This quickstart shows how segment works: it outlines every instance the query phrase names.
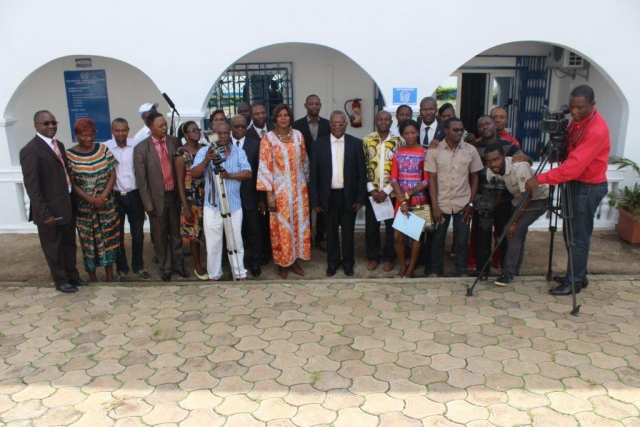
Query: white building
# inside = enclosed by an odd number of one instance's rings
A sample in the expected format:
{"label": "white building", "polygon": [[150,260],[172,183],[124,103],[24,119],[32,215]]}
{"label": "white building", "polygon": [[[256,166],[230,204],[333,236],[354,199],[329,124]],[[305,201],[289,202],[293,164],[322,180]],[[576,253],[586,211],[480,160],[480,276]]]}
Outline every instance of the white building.
{"label": "white building", "polygon": [[[65,81],[65,72],[105,70],[109,118],[123,117],[129,120],[133,135],[142,125],[136,110],[143,102],[159,102],[162,113],[170,110],[160,94],[169,93],[183,119],[201,119],[209,110],[208,99],[230,67],[286,69],[286,73],[267,71],[262,74],[290,81],[285,95],[291,99],[296,117],[304,115],[303,101],[309,93],[317,93],[323,101],[322,115],[326,117],[350,99],[362,97],[363,127],[348,132],[361,137],[372,131],[374,111],[384,102],[386,109],[394,111],[394,88],[415,88],[418,100],[433,93],[440,83],[452,75],[458,77],[460,116],[470,115],[472,93],[476,110],[491,107],[493,85],[498,84],[509,103],[515,134],[529,130],[533,132],[525,148],[534,149],[537,110],[545,101],[554,109],[567,102],[570,89],[584,82],[595,88],[597,107],[610,124],[613,154],[640,160],[640,130],[627,124],[640,122],[640,81],[633,71],[640,67],[640,3],[634,0],[596,1],[477,1],[453,0],[446,2],[411,0],[392,2],[376,0],[248,0],[243,3],[200,0],[178,2],[113,0],[108,2],[60,0],[50,4],[33,0],[0,0],[0,26],[2,77],[0,81],[0,196],[4,205],[0,231],[35,231],[27,221],[26,200],[19,163],[18,152],[34,135],[32,116],[36,110],[50,109],[60,121],[58,139],[73,146],[70,120],[73,92]],[[615,212],[604,206],[597,226],[613,228]],[[571,51],[587,61],[579,68],[566,67]],[[610,173],[610,182],[622,180],[625,174]],[[473,82],[476,92],[470,93],[464,82]]]}

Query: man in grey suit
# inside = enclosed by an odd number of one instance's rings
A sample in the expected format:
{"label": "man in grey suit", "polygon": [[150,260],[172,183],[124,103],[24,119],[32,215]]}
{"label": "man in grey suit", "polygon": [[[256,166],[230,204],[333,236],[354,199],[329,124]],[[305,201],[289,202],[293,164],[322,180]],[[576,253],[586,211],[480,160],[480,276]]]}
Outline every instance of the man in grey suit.
{"label": "man in grey suit", "polygon": [[177,138],[167,134],[167,122],[161,113],[151,113],[145,121],[151,132],[150,136],[139,143],[134,149],[134,162],[139,192],[146,212],[150,220],[151,236],[159,261],[163,281],[170,282],[173,270],[183,278],[190,276],[183,267],[182,240],[180,230],[180,202],[177,192],[177,185],[185,185],[176,181],[175,172],[172,159],[173,154],[181,144]]}
{"label": "man in grey suit", "polygon": [[66,293],[77,292],[77,286],[88,285],[86,281],[80,279],[76,264],[75,218],[73,214],[72,184],[67,171],[67,159],[64,145],[55,139],[58,123],[51,112],[44,110],[34,113],[34,124],[37,134],[20,152],[20,162],[24,179],[24,185],[30,200],[29,220],[37,226],[41,246],[57,290]]}

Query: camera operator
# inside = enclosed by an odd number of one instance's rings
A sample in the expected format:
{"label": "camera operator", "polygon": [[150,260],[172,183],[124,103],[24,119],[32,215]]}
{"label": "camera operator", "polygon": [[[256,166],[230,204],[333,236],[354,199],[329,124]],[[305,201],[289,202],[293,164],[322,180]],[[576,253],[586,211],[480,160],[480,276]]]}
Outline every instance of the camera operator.
{"label": "camera operator", "polygon": [[[471,144],[476,148],[485,168],[479,172],[479,181],[481,190],[487,183],[487,166],[484,154],[486,147],[492,144],[499,144],[503,149],[503,153],[512,159],[514,163],[521,162],[528,162],[532,165],[532,160],[526,155],[522,151],[519,147],[508,140],[501,138],[498,132],[497,125],[492,116],[484,115],[479,118],[477,122],[478,133],[482,136]],[[495,206],[492,213],[493,225],[493,236],[497,239],[501,234],[511,215],[511,197],[508,193],[503,195],[500,203]],[[476,270],[477,264],[480,258],[476,252],[476,243],[477,239],[479,218],[478,214],[474,211],[473,220],[471,230],[467,266],[469,270]],[[506,242],[503,242],[498,250],[494,253],[493,262],[497,269],[501,270],[506,251]]]}
{"label": "camera operator", "polygon": [[[572,119],[568,127],[568,135],[566,142],[567,158],[560,166],[540,175],[529,178],[525,185],[525,189],[533,189],[542,184],[554,185],[569,182],[570,186],[572,216],[572,244],[570,248],[573,264],[573,275],[576,294],[588,284],[584,280],[586,276],[591,234],[593,230],[593,219],[602,200],[608,191],[606,175],[610,150],[610,136],[607,122],[595,108],[594,90],[585,84],[574,88],[570,95],[569,106]],[[566,276],[561,279],[561,284],[549,292],[554,295],[568,295],[572,294],[570,265],[568,264]]]}
{"label": "camera operator", "polygon": [[206,238],[207,256],[207,269],[210,280],[219,280],[222,275],[221,265],[223,241],[223,217],[221,211],[220,199],[213,180],[213,174],[211,168],[225,168],[218,174],[224,181],[235,243],[237,251],[237,255],[232,256],[230,262],[236,277],[240,280],[246,280],[246,270],[243,263],[244,255],[243,243],[241,234],[243,214],[240,193],[241,181],[252,178],[251,167],[243,149],[229,144],[230,138],[230,128],[226,122],[219,122],[214,129],[218,136],[217,148],[214,144],[200,149],[195,157],[191,171],[193,177],[198,178],[205,175],[205,200],[203,216],[203,226]]}
{"label": "camera operator", "polygon": [[[498,286],[506,286],[512,281],[514,277],[520,274],[520,269],[523,259],[527,232],[530,225],[547,211],[548,206],[549,190],[547,185],[541,185],[528,194],[514,220],[507,231],[506,237],[508,241],[506,252],[504,259],[502,274],[494,283]],[[506,157],[502,145],[495,143],[487,146],[484,151],[484,155],[487,165],[487,180],[491,181],[494,178],[504,182],[507,191],[513,196],[511,203],[514,207],[518,206],[525,191],[525,181],[535,174],[528,163],[522,162],[518,163],[514,162],[511,157]]]}

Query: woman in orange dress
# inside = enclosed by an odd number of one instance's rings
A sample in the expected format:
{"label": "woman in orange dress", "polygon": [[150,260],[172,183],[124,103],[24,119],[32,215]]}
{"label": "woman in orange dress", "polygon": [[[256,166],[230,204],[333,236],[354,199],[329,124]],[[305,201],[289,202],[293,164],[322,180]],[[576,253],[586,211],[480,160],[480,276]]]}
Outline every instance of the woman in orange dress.
{"label": "woman in orange dress", "polygon": [[257,190],[267,192],[267,200],[270,213],[270,235],[274,262],[278,265],[279,275],[285,279],[289,268],[296,274],[303,276],[304,272],[298,263],[298,259],[310,260],[311,242],[308,187],[309,163],[302,134],[292,128],[293,114],[292,108],[285,104],[280,104],[272,111],[276,121],[276,128],[268,133],[262,138],[260,146],[260,158],[257,181]]}

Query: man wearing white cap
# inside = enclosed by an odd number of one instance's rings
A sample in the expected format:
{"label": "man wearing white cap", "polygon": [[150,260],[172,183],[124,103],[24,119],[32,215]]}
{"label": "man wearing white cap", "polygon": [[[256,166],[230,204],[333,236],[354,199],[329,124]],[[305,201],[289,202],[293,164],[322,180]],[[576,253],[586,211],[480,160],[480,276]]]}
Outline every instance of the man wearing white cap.
{"label": "man wearing white cap", "polygon": [[[148,115],[153,112],[157,112],[158,103],[143,103],[139,109],[139,113],[144,124]],[[135,135],[133,139],[138,143],[143,140],[150,136],[150,130],[145,124],[141,130]]]}

